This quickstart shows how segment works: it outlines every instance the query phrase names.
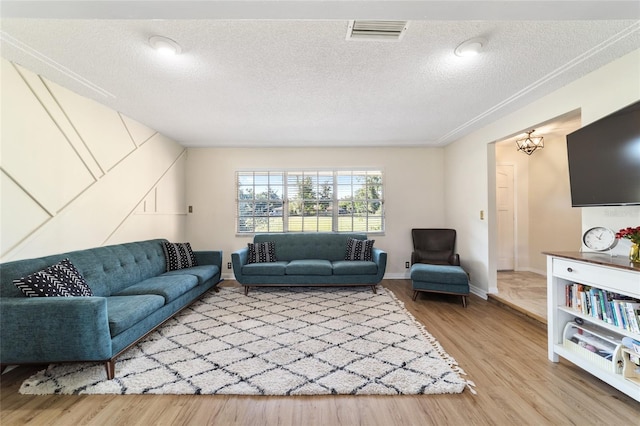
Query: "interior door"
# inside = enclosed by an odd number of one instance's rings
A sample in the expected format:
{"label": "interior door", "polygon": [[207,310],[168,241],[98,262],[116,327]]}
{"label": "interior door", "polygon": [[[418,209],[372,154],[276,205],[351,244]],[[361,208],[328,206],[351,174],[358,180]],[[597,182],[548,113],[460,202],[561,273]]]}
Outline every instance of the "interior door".
{"label": "interior door", "polygon": [[498,244],[498,249],[497,270],[515,270],[515,222],[514,199],[514,165],[498,165],[496,168],[496,190],[497,212]]}

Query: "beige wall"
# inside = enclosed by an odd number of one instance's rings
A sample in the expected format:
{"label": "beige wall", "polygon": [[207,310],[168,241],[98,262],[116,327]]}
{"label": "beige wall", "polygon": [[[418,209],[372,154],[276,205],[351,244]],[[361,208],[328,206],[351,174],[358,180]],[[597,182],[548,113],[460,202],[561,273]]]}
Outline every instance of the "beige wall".
{"label": "beige wall", "polygon": [[1,84],[0,205],[0,238],[1,262],[114,243],[161,237],[176,240],[184,239],[186,214],[184,197],[186,152],[182,146],[125,116],[70,91],[3,59]]}
{"label": "beige wall", "polygon": [[541,252],[546,251],[579,251],[581,238],[581,209],[571,207],[566,144],[565,135],[575,129],[566,129],[565,133],[545,133],[545,147],[529,156],[515,150],[514,138],[496,144],[496,162],[514,165],[515,173],[516,253],[516,270],[524,270],[544,274],[546,269],[546,258]]}
{"label": "beige wall", "polygon": [[[636,50],[536,101],[445,147],[445,175],[453,178],[445,180],[445,212],[447,225],[459,229],[458,249],[463,260],[463,265],[469,270],[476,292],[496,292],[495,272],[496,266],[495,238],[496,234],[495,213],[495,179],[494,142],[570,112],[580,109],[583,126],[640,99],[640,50]],[[582,231],[595,223],[615,229],[635,223],[640,223],[640,206],[603,208],[582,208]],[[486,220],[480,220],[478,214],[481,209],[490,212]],[[540,243],[544,250],[552,244]]]}
{"label": "beige wall", "polygon": [[[321,169],[380,168],[384,172],[386,228],[384,235],[371,234],[376,246],[388,251],[387,277],[404,277],[408,275],[404,263],[409,260],[412,249],[410,231],[411,227],[439,227],[444,225],[443,164],[443,150],[439,148],[273,148],[269,149],[199,148],[190,148],[188,152],[187,169],[187,203],[193,206],[193,213],[188,216],[187,227],[187,238],[197,246],[217,248],[224,251],[225,267],[230,260],[231,252],[246,246],[250,238],[235,235],[235,172],[239,170],[288,169]],[[231,277],[231,271],[224,269],[225,277]]]}
{"label": "beige wall", "polygon": [[566,140],[563,135],[552,134],[545,138],[545,146],[543,150],[535,153],[536,158],[532,158],[529,167],[529,261],[528,269],[534,272],[546,274],[546,257],[542,251],[576,251],[580,249],[581,243],[581,208],[572,208],[569,181],[567,157]]}

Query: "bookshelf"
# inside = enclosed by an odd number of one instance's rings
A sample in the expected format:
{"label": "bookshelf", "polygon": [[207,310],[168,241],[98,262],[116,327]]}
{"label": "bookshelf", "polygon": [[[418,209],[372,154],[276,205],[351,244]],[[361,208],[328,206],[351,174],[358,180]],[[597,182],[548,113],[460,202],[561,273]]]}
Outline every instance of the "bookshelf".
{"label": "bookshelf", "polygon": [[547,258],[548,359],[557,363],[560,356],[640,402],[640,377],[637,373],[635,352],[624,347],[622,340],[625,336],[640,342],[640,334],[621,317],[621,307],[640,301],[640,264],[632,264],[625,258],[596,253],[566,252],[548,252]]}

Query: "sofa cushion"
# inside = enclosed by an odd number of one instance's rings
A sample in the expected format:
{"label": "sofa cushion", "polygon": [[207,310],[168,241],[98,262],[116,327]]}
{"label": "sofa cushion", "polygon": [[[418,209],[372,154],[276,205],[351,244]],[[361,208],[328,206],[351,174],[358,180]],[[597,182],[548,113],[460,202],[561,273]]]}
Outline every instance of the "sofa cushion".
{"label": "sofa cushion", "polygon": [[195,256],[189,243],[175,243],[163,242],[163,248],[166,259],[166,270],[169,271],[192,267],[198,265]]}
{"label": "sofa cushion", "polygon": [[171,276],[160,276],[147,279],[139,283],[128,287],[113,296],[140,295],[152,294],[161,296],[165,299],[165,303],[171,302],[198,285],[198,279],[195,275],[187,274],[178,274]]}
{"label": "sofa cushion", "polygon": [[166,304],[162,296],[149,294],[150,295],[116,296],[107,297],[107,312],[110,334],[113,337],[128,329],[135,324],[143,320]]}
{"label": "sofa cushion", "polygon": [[332,261],[333,271],[333,275],[362,275],[377,274],[378,267],[376,263],[372,261]]}
{"label": "sofa cushion", "polygon": [[280,261],[275,262],[246,264],[242,268],[242,273],[245,275],[254,275],[281,276],[285,275],[285,270],[288,262]]}
{"label": "sofa cushion", "polygon": [[85,296],[92,296],[93,294],[86,282],[84,278],[67,257],[59,262],[44,269],[24,277],[12,281],[27,297],[62,297]]}
{"label": "sofa cushion", "polygon": [[266,242],[258,243],[248,243],[248,255],[247,264],[256,263],[276,262],[277,260],[275,253],[275,243],[270,241]]}
{"label": "sofa cushion", "polygon": [[348,238],[352,238],[366,240],[366,234],[356,233],[317,232],[289,232],[281,233],[255,234],[253,242],[258,243],[272,241],[275,245],[275,255],[279,261],[288,261],[302,259],[323,259],[331,261],[344,260]]}
{"label": "sofa cushion", "polygon": [[321,259],[304,259],[300,260],[293,260],[286,265],[286,275],[332,275],[332,266],[330,261]]}
{"label": "sofa cushion", "polygon": [[163,276],[169,276],[185,274],[193,275],[198,278],[198,285],[202,284],[213,277],[215,275],[219,273],[219,267],[216,265],[202,265],[178,270],[169,271],[163,274]]}
{"label": "sofa cushion", "polygon": [[351,238],[347,239],[347,246],[346,253],[344,259],[350,261],[356,260],[371,261],[372,259],[372,251],[373,245],[375,240],[362,240]]}

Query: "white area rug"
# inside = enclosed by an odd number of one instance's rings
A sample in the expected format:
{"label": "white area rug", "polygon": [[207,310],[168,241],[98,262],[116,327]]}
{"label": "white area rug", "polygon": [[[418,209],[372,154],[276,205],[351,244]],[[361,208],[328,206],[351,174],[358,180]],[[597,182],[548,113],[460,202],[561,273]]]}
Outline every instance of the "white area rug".
{"label": "white area rug", "polygon": [[212,394],[273,395],[374,394],[384,395],[461,393],[471,382],[462,378],[463,372],[454,361],[389,291],[379,286],[377,295],[368,288],[274,288],[254,289],[245,297],[241,288],[222,288],[219,293],[211,292],[117,359],[115,380],[107,380],[103,363],[54,364],[26,380],[19,390],[23,394]]}

